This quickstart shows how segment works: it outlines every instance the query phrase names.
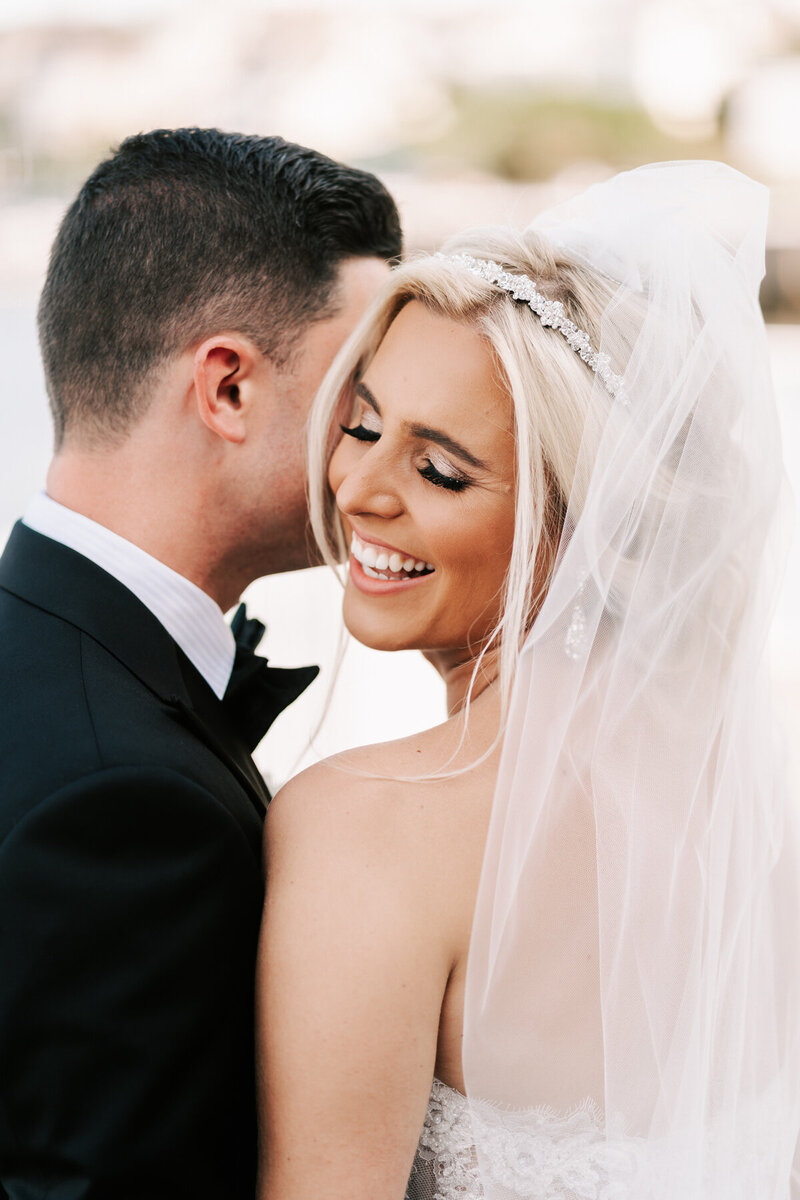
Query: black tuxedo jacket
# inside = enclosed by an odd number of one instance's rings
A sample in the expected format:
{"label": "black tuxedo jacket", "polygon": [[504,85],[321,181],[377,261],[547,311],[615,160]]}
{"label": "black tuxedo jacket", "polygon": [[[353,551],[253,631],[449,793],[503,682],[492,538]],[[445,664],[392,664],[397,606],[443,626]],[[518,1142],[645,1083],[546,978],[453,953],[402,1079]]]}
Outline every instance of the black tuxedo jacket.
{"label": "black tuxedo jacket", "polygon": [[254,967],[262,898],[261,835],[267,791],[223,705],[153,615],[133,594],[88,559],[18,523],[0,560],[0,1153],[0,1195],[20,1200],[253,1200],[255,1171],[253,1015]]}

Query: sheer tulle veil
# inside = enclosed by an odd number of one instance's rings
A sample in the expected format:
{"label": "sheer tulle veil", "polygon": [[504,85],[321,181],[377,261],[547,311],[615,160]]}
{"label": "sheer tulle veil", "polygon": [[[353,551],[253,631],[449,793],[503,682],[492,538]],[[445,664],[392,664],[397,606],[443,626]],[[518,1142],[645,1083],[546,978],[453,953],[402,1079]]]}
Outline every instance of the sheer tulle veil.
{"label": "sheer tulle veil", "polygon": [[[614,401],[596,377],[551,586],[520,653],[474,921],[467,978],[463,1063],[486,1198],[562,1196],[584,1200],[786,1200],[800,1117],[800,876],[795,815],[785,791],[770,705],[765,643],[785,548],[784,476],[758,288],[763,269],[767,197],[765,189],[719,163],[658,164],[617,176],[537,218],[532,228],[612,285],[598,346],[624,380],[624,393]],[[557,1192],[537,1170],[537,1140],[554,1124],[576,1130]]]}

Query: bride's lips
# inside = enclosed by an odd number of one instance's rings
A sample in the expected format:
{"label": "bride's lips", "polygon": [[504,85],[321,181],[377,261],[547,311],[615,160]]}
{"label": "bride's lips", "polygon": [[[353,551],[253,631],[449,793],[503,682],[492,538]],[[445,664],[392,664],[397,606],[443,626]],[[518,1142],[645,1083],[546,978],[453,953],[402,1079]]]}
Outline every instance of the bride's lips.
{"label": "bride's lips", "polygon": [[380,541],[367,538],[353,530],[349,563],[350,578],[357,589],[370,596],[387,596],[420,585],[434,574],[433,564],[424,562],[405,552]]}

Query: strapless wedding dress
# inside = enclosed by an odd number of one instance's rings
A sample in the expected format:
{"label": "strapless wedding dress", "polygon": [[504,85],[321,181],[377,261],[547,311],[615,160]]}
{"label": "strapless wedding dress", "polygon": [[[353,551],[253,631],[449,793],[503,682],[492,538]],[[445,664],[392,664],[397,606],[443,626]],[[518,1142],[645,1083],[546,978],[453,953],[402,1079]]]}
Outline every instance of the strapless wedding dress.
{"label": "strapless wedding dress", "polygon": [[533,1200],[621,1200],[632,1196],[641,1163],[635,1141],[607,1141],[599,1108],[587,1102],[565,1116],[542,1109],[520,1113],[482,1106],[471,1110],[465,1097],[435,1078],[405,1200],[479,1200],[483,1196],[474,1139],[473,1120],[480,1123],[479,1137],[486,1168],[510,1200],[517,1197]]}

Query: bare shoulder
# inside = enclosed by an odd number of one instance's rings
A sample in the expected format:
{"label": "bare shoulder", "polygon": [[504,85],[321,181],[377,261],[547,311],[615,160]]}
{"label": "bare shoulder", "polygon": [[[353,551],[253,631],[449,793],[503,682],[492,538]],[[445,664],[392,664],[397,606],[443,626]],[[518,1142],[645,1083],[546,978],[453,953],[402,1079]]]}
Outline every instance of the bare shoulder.
{"label": "bare shoulder", "polygon": [[480,757],[480,748],[459,747],[459,724],[452,719],[418,734],[388,742],[362,746],[342,752],[306,769],[288,781],[275,796],[269,811],[269,821],[291,828],[312,819],[372,823],[394,823],[408,819],[414,827],[423,813],[430,819],[445,818],[455,802],[462,808],[491,799],[491,784],[496,772],[496,763],[481,764],[473,770],[461,770],[473,759]]}
{"label": "bare shoulder", "polygon": [[[282,844],[287,841],[322,841],[330,848],[340,846],[349,855],[354,850],[363,857],[364,844],[375,838],[385,845],[391,842],[398,853],[424,831],[443,809],[447,781],[432,781],[410,777],[429,773],[427,766],[416,764],[428,758],[415,743],[403,746],[400,742],[365,746],[344,752],[312,766],[296,775],[281,788],[271,803],[266,824],[267,845]],[[419,739],[405,739],[410,743],[429,741],[424,733]]]}
{"label": "bare shoulder", "polygon": [[364,839],[381,833],[392,823],[392,816],[403,804],[403,786],[398,780],[377,778],[366,774],[365,758],[358,751],[345,756],[336,756],[309,767],[288,781],[276,794],[269,807],[265,828],[267,851],[284,850],[301,845],[323,844],[330,851],[352,848],[354,836],[362,850]]}
{"label": "bare shoulder", "polygon": [[306,769],[288,782],[272,800],[266,825],[268,870],[299,855],[314,870],[352,870],[358,877],[376,872],[406,892],[411,887],[418,895],[448,892],[455,897],[465,888],[470,892],[481,862],[496,773],[496,756],[461,774],[448,773],[480,757],[481,744],[459,747],[460,733],[457,722],[449,721],[415,736],[347,751]]}

